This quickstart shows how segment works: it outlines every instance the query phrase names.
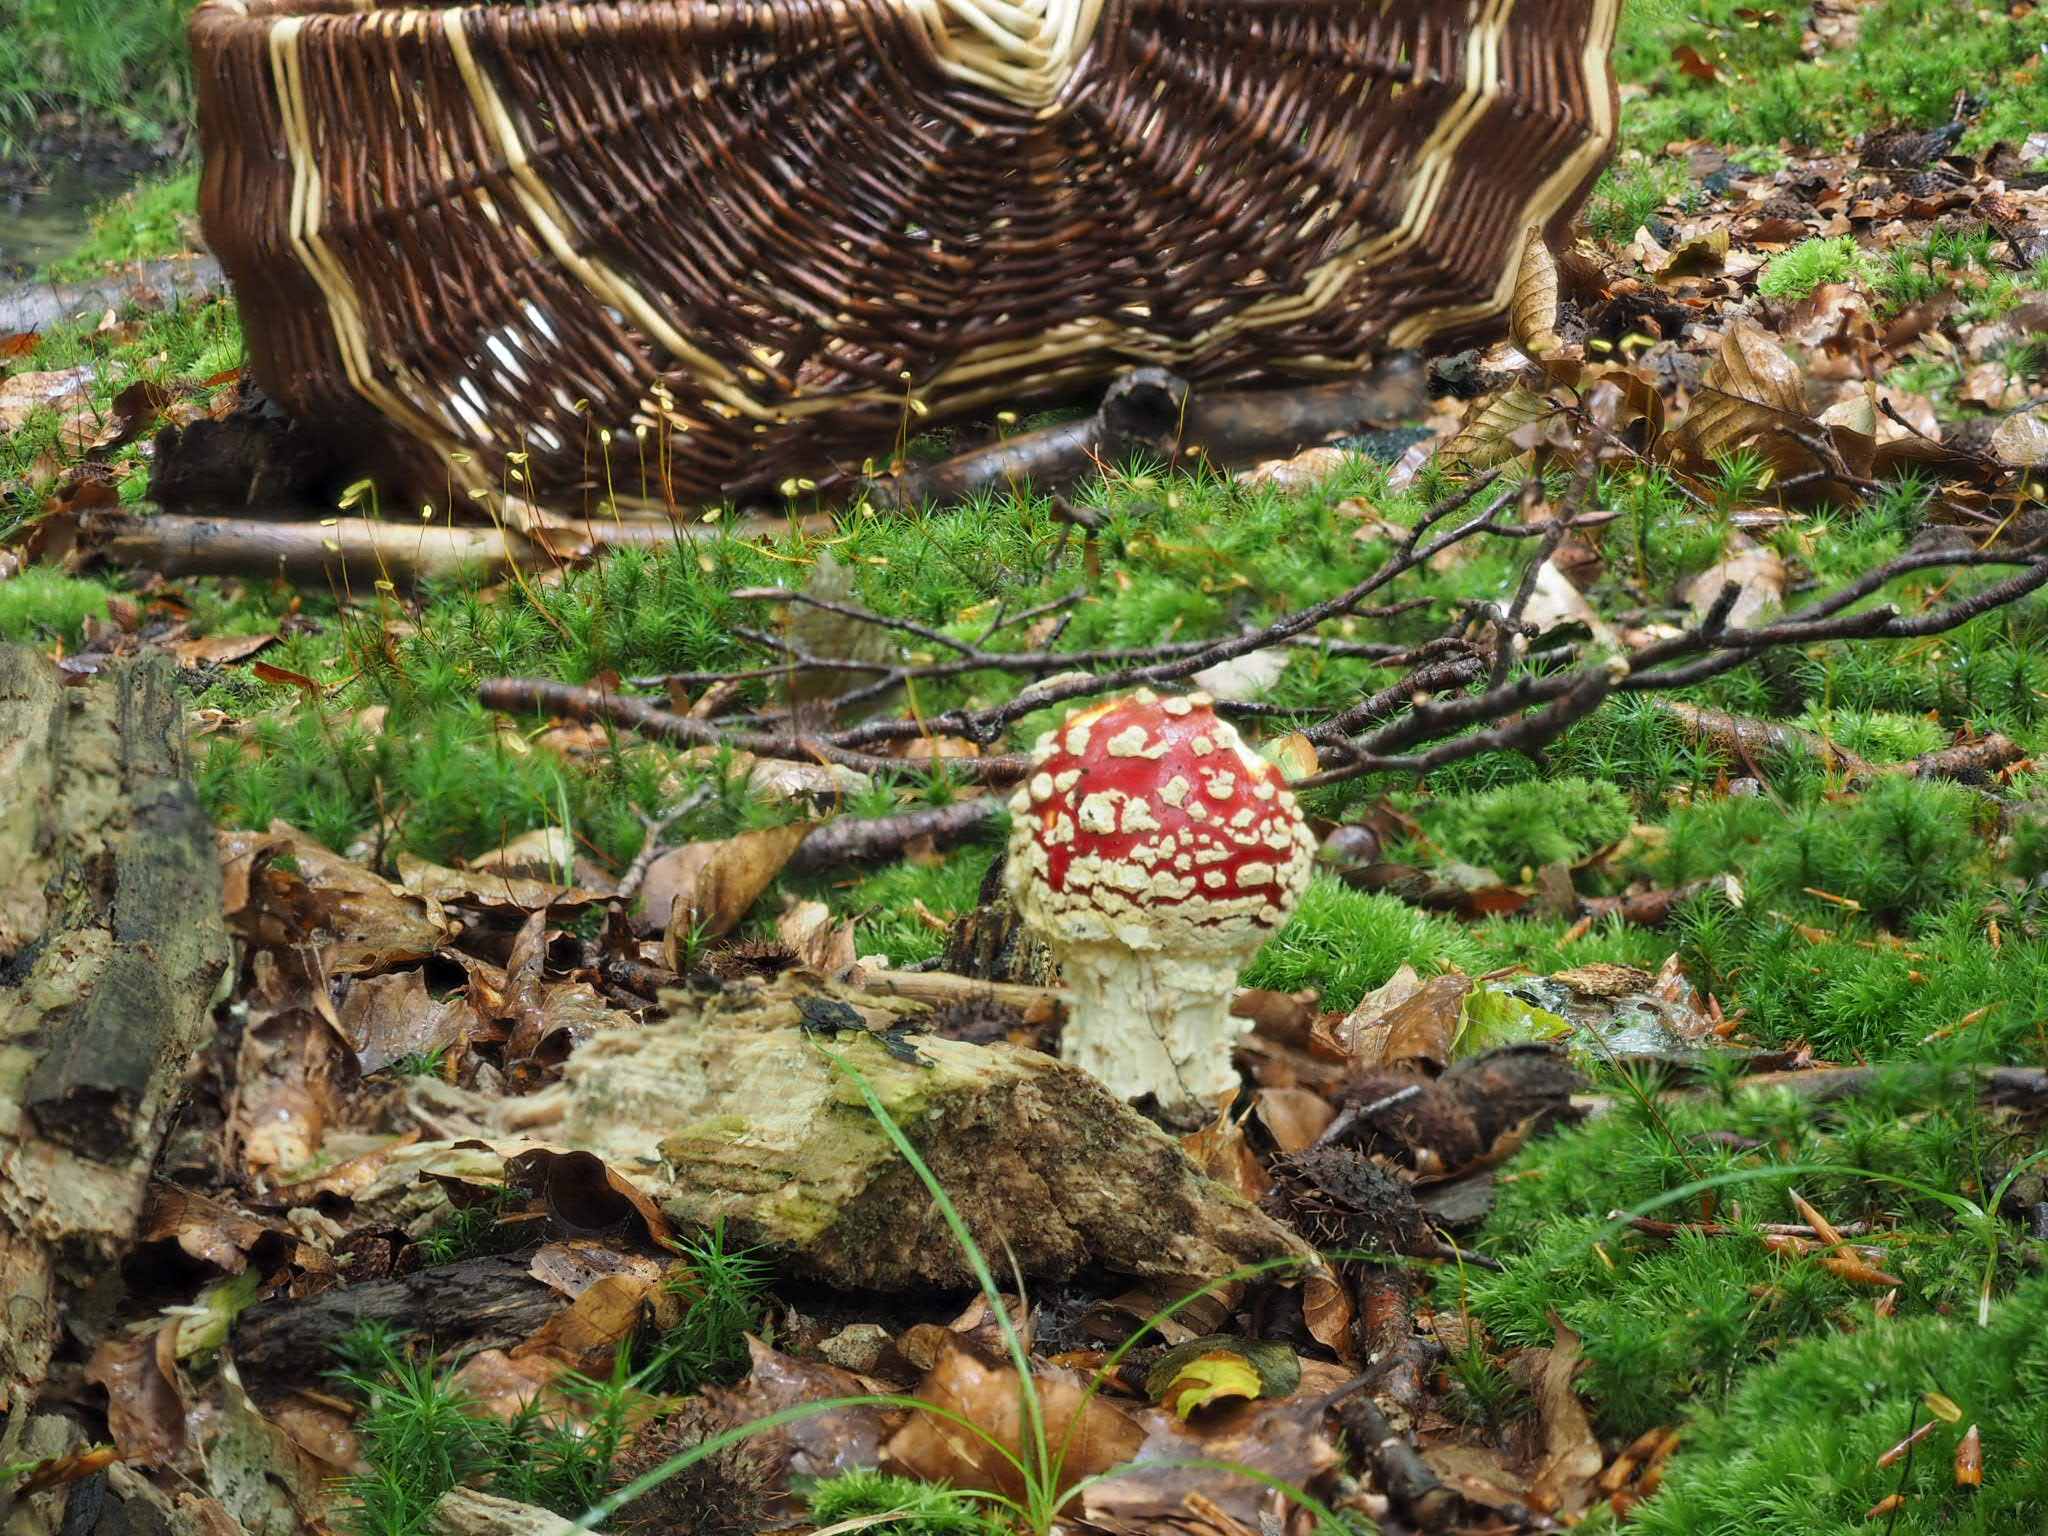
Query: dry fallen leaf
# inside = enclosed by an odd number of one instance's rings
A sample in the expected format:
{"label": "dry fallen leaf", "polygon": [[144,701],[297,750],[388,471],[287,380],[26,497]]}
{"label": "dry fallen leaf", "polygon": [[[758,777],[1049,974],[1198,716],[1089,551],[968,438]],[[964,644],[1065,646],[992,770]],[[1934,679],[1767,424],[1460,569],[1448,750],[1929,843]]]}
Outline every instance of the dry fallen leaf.
{"label": "dry fallen leaf", "polygon": [[1547,1351],[1529,1351],[1532,1356],[1540,1355],[1533,1381],[1535,1413],[1541,1429],[1542,1451],[1530,1484],[1531,1496],[1550,1512],[1572,1514],[1589,1506],[1597,1493],[1596,1481],[1604,1465],[1604,1454],[1572,1381],[1582,1363],[1581,1339],[1552,1313],[1555,1342]]}
{"label": "dry fallen leaf", "polygon": [[1996,428],[1991,441],[1992,451],[2002,463],[2015,467],[2030,468],[2048,464],[2048,405],[2037,405],[2009,416]]}
{"label": "dry fallen leaf", "polygon": [[[424,959],[445,945],[454,931],[437,900],[413,894],[336,853],[282,821],[274,821],[267,832],[223,831],[215,839],[224,881],[223,909],[230,931],[257,948],[288,949],[313,945],[327,975],[351,974]],[[277,860],[287,854],[299,866],[295,872],[280,867]]]}
{"label": "dry fallen leaf", "polygon": [[1525,234],[1510,310],[1510,333],[1517,346],[1533,359],[1541,359],[1563,346],[1555,328],[1559,293],[1558,269],[1540,225],[1532,225]]}
{"label": "dry fallen leaf", "polygon": [[[936,1362],[911,1395],[966,1421],[917,1411],[890,1440],[885,1451],[887,1465],[914,1477],[995,1491],[1017,1499],[1025,1492],[1021,1474],[1007,1457],[1028,1455],[1015,1367],[987,1365],[956,1338],[944,1345]],[[1035,1373],[1042,1420],[1050,1441],[1069,1446],[1058,1484],[1060,1492],[1132,1458],[1145,1438],[1139,1425],[1101,1396],[1086,1396],[1087,1378],[1070,1371],[1045,1366]]]}
{"label": "dry fallen leaf", "polygon": [[[791,1478],[823,1478],[878,1465],[884,1444],[903,1415],[899,1410],[865,1404],[806,1414],[750,1437],[747,1444],[763,1457],[781,1481]],[[704,1393],[729,1427],[755,1423],[783,1409],[828,1399],[856,1397],[886,1389],[852,1372],[822,1362],[798,1360],[748,1336],[752,1365],[750,1375],[735,1389],[708,1388]]]}
{"label": "dry fallen leaf", "polygon": [[1538,569],[1530,598],[1521,615],[1541,635],[1566,624],[1582,624],[1589,630],[1595,643],[1606,646],[1620,647],[1620,637],[1557,565],[1554,560],[1546,559]]}
{"label": "dry fallen leaf", "polygon": [[778,938],[793,951],[801,964],[835,977],[843,976],[854,964],[857,958],[854,919],[836,920],[824,902],[800,901],[777,920]]}
{"label": "dry fallen leaf", "polygon": [[1808,427],[1804,383],[1796,365],[1777,340],[1751,324],[1736,324],[1725,333],[1686,419],[1671,433],[1672,448],[1702,465],[1752,444],[1771,454],[1783,447],[1779,440],[1785,426]]}
{"label": "dry fallen leaf", "polygon": [[560,885],[551,878],[531,878],[488,867],[459,871],[430,863],[408,853],[400,853],[396,862],[402,888],[440,904],[453,904],[527,912],[592,905],[605,899],[602,893],[574,885]]}
{"label": "dry fallen leaf", "polygon": [[792,823],[784,826],[747,832],[725,840],[687,843],[656,859],[648,869],[642,887],[643,910],[657,922],[679,921],[687,929],[694,926],[699,937],[720,938],[735,928],[807,836],[813,823]]}
{"label": "dry fallen leaf", "polygon": [[268,634],[233,636],[215,636],[176,642],[170,647],[182,667],[193,668],[241,660],[277,642],[280,636],[273,632]]}
{"label": "dry fallen leaf", "polygon": [[1353,462],[1353,456],[1344,450],[1329,446],[1310,447],[1290,458],[1263,461],[1233,477],[1238,483],[1250,489],[1269,488],[1284,492],[1304,491]]}
{"label": "dry fallen leaf", "polygon": [[53,371],[16,373],[0,379],[0,432],[18,432],[33,411],[41,409],[66,409],[88,401],[97,372],[91,364],[71,368]]}
{"label": "dry fallen leaf", "polygon": [[200,1192],[166,1182],[152,1183],[137,1237],[140,1242],[174,1241],[184,1253],[227,1274],[241,1274],[248,1268],[250,1252],[267,1239],[279,1244],[290,1242],[289,1229],[278,1224],[258,1220]]}
{"label": "dry fallen leaf", "polygon": [[85,1380],[107,1391],[109,1431],[122,1460],[154,1466],[178,1466],[192,1452],[185,1417],[186,1405],[175,1375],[175,1322],[142,1336],[116,1337],[102,1340],[84,1369]]}
{"label": "dry fallen leaf", "polygon": [[1335,1110],[1322,1094],[1300,1087],[1259,1088],[1255,1100],[1255,1112],[1281,1152],[1290,1154],[1304,1150],[1315,1143],[1335,1118]]}
{"label": "dry fallen leaf", "polygon": [[406,1056],[424,1056],[455,1043],[466,1035],[476,1015],[465,998],[434,999],[428,991],[424,970],[412,968],[403,971],[350,979],[336,1009],[344,1037],[355,1054],[358,1070],[365,1074],[377,1072]]}
{"label": "dry fallen leaf", "polygon": [[1739,532],[1729,536],[1722,559],[1696,576],[1685,588],[1685,599],[1696,617],[1704,617],[1726,584],[1733,583],[1739,590],[1725,622],[1729,628],[1751,627],[1759,617],[1782,604],[1791,574],[1782,559],[1772,550]]}

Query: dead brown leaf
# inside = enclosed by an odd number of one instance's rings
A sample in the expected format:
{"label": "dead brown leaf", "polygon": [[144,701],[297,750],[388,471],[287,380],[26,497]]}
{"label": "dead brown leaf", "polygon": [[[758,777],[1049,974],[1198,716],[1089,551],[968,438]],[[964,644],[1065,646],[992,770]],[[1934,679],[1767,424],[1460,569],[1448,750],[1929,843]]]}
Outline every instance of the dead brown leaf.
{"label": "dead brown leaf", "polygon": [[[877,1466],[885,1443],[903,1416],[902,1411],[875,1405],[859,1405],[807,1414],[750,1437],[748,1444],[764,1454],[781,1479],[831,1477],[850,1470]],[[828,1399],[854,1397],[886,1389],[851,1372],[820,1362],[796,1360],[749,1336],[753,1370],[736,1389],[709,1388],[704,1392],[729,1426],[755,1423],[785,1408]]]}
{"label": "dead brown leaf", "polygon": [[424,971],[415,969],[347,980],[337,1012],[342,1033],[356,1057],[358,1070],[365,1074],[378,1072],[404,1057],[429,1055],[466,1037],[476,1016],[465,998],[434,999],[428,991]]}
{"label": "dead brown leaf", "polygon": [[[1220,1407],[1195,1424],[1184,1424],[1163,1409],[1147,1408],[1133,1415],[1148,1431],[1129,1467],[1083,1491],[1081,1511],[1089,1520],[1138,1522],[1193,1504],[1204,1504],[1256,1532],[1277,1527],[1285,1531],[1297,1506],[1275,1483],[1312,1492],[1340,1460],[1323,1426],[1325,1410],[1323,1394],[1304,1391],[1286,1399],[1254,1401]],[[1177,1462],[1222,1463],[1261,1472],[1269,1482],[1209,1465],[1170,1465]]]}
{"label": "dead brown leaf", "polygon": [[175,642],[170,648],[177,657],[181,666],[188,669],[239,661],[277,642],[280,636],[274,633],[237,636],[213,636]]}
{"label": "dead brown leaf", "polygon": [[175,1343],[178,1327],[173,1322],[146,1335],[103,1339],[83,1371],[86,1380],[107,1392],[109,1431],[122,1460],[153,1466],[177,1466],[187,1462],[192,1450],[186,1419],[186,1404],[176,1378]]}
{"label": "dead brown leaf", "polygon": [[1752,324],[1739,323],[1726,330],[1686,419],[1671,435],[1674,448],[1703,466],[1746,445],[1772,443],[1785,425],[1807,426],[1804,385],[1796,365],[1775,339]]}
{"label": "dead brown leaf", "polygon": [[694,927],[699,937],[720,938],[734,929],[810,832],[813,823],[798,822],[779,827],[746,832],[726,840],[686,843],[652,862],[642,886],[643,909],[654,920],[670,927],[679,921],[686,931]]}
{"label": "dead brown leaf", "polygon": [[632,1224],[657,1245],[673,1242],[674,1230],[651,1198],[634,1183],[590,1151],[533,1149],[510,1158],[506,1164],[507,1175],[539,1193],[557,1230],[594,1235]]}
{"label": "dead brown leaf", "polygon": [[90,364],[61,370],[16,373],[0,379],[0,431],[10,432],[19,431],[33,411],[44,409],[70,409],[88,401],[96,378],[96,369]]}
{"label": "dead brown leaf", "polygon": [[799,963],[833,977],[841,977],[856,963],[857,955],[854,919],[835,920],[829,908],[822,902],[806,900],[798,903],[777,920],[778,938],[794,952]]}
{"label": "dead brown leaf", "polygon": [[236,1069],[238,1094],[229,1134],[249,1172],[259,1177],[281,1178],[310,1164],[321,1147],[328,1126],[335,1121],[342,1043],[329,1023],[311,1008],[290,1008],[245,1029]]}
{"label": "dead brown leaf", "polygon": [[1354,1057],[1358,1067],[1388,1067],[1418,1062],[1440,1069],[1450,1063],[1452,1043],[1460,1026],[1463,1004],[1472,987],[1471,978],[1458,972],[1435,977],[1389,1008],[1369,1025],[1361,1025],[1360,1045],[1372,1038],[1378,1046],[1377,1057]]}
{"label": "dead brown leaf", "polygon": [[1730,628],[1752,626],[1763,614],[1782,605],[1791,573],[1774,551],[1739,532],[1730,534],[1721,559],[1688,582],[1684,596],[1696,617],[1704,617],[1727,584],[1733,583],[1739,591],[1725,621]]}
{"label": "dead brown leaf", "polygon": [[402,852],[396,861],[402,889],[440,904],[473,906],[496,911],[535,913],[557,908],[568,910],[593,905],[606,899],[603,893],[576,885],[562,885],[549,878],[531,878],[489,867],[455,870],[431,863]]}
{"label": "dead brown leaf", "polygon": [[[1021,1474],[1006,1456],[1028,1456],[1016,1368],[1007,1364],[992,1367],[956,1338],[944,1345],[937,1361],[911,1395],[967,1422],[929,1412],[914,1412],[885,1448],[886,1465],[908,1475],[1022,1497],[1025,1489]],[[1087,1396],[1088,1378],[1067,1370],[1043,1366],[1033,1375],[1047,1438],[1069,1447],[1058,1484],[1061,1491],[1132,1458],[1146,1438],[1132,1418],[1100,1396]]]}
{"label": "dead brown leaf", "polygon": [[1350,1065],[1375,1066],[1383,1062],[1387,1030],[1385,1018],[1392,1008],[1420,991],[1424,983],[1412,966],[1404,963],[1385,984],[1362,997],[1349,1014],[1334,1021],[1320,1018],[1311,1033],[1311,1048],[1326,1059]]}
{"label": "dead brown leaf", "polygon": [[[274,950],[314,945],[328,975],[356,974],[424,959],[444,946],[454,931],[437,900],[411,893],[340,856],[285,822],[273,822],[267,832],[223,831],[216,837],[224,878],[224,912],[230,931],[256,948]],[[299,866],[296,871],[284,869],[276,861],[286,854]]]}
{"label": "dead brown leaf", "polygon": [[1306,490],[1350,464],[1353,457],[1342,449],[1328,446],[1310,447],[1290,458],[1263,461],[1233,477],[1238,483],[1250,489],[1270,488],[1283,493],[1297,493]]}
{"label": "dead brown leaf", "polygon": [[1255,1203],[1271,1189],[1273,1183],[1261,1159],[1247,1141],[1244,1122],[1232,1116],[1230,1103],[1225,1103],[1207,1125],[1180,1138],[1183,1149],[1208,1177]]}
{"label": "dead brown leaf", "polygon": [[2034,468],[2048,463],[2048,404],[2013,413],[2001,422],[1992,437],[1992,451],[2002,463],[2020,468]]}
{"label": "dead brown leaf", "polygon": [[1555,330],[1559,298],[1559,281],[1556,263],[1540,225],[1533,225],[1526,231],[1510,308],[1510,333],[1516,345],[1532,359],[1541,359],[1564,345]]}
{"label": "dead brown leaf", "polygon": [[1597,1482],[1605,1457],[1572,1381],[1583,1361],[1580,1337],[1551,1313],[1555,1342],[1548,1350],[1528,1350],[1523,1358],[1531,1368],[1534,1412],[1541,1431],[1541,1453],[1529,1484],[1530,1496],[1549,1512],[1571,1514],[1587,1508],[1597,1495]]}
{"label": "dead brown leaf", "polygon": [[1324,1096],[1309,1089],[1297,1087],[1259,1088],[1255,1100],[1255,1111],[1281,1152],[1290,1154],[1304,1150],[1315,1143],[1335,1118],[1335,1111]]}
{"label": "dead brown leaf", "polygon": [[248,1267],[250,1253],[267,1240],[279,1247],[292,1241],[288,1228],[254,1218],[196,1190],[164,1182],[153,1183],[137,1234],[138,1242],[174,1241],[184,1253],[227,1274],[242,1274]]}

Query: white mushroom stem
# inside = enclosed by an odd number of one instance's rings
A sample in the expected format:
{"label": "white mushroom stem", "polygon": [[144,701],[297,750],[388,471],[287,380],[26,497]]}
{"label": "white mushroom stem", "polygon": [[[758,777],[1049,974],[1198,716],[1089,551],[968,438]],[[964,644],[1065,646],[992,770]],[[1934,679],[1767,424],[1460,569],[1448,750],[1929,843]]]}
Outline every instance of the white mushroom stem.
{"label": "white mushroom stem", "polygon": [[1061,1049],[1063,1059],[1090,1072],[1121,1098],[1132,1101],[1150,1093],[1166,1111],[1196,1108],[1211,1112],[1238,1081],[1231,1059],[1234,1044],[1251,1023],[1230,1013],[1241,953],[1220,947],[1198,954],[1152,949],[1135,950],[1111,940],[1054,944],[1054,952],[1069,993]]}

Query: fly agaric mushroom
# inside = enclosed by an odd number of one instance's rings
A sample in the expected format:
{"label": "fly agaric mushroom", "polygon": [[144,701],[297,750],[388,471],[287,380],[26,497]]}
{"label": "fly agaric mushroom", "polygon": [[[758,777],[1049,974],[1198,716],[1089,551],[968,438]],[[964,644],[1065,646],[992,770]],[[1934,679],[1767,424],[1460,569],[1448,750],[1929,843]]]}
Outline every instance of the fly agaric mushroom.
{"label": "fly agaric mushroom", "polygon": [[1024,923],[1048,944],[1070,990],[1061,1053],[1128,1101],[1150,1094],[1168,1112],[1210,1107],[1236,1080],[1230,1057],[1234,1041],[1249,1025],[1229,1012],[1238,969],[1286,922],[1308,880],[1315,844],[1279,771],[1250,750],[1203,694],[1164,698],[1141,691],[1079,711],[1037,742],[1031,775],[1014,797],[1006,881]]}

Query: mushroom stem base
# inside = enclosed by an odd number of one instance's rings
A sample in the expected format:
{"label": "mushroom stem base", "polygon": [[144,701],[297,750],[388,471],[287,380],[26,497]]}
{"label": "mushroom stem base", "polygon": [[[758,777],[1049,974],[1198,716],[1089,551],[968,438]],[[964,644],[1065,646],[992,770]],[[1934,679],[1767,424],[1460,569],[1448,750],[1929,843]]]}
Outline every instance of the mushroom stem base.
{"label": "mushroom stem base", "polygon": [[1150,1093],[1165,1110],[1215,1109],[1222,1096],[1239,1083],[1231,1058],[1234,1043],[1251,1025],[1229,1012],[1240,955],[1212,955],[1194,958],[1157,952],[1135,952],[1117,943],[1062,945],[1056,955],[1070,995],[1061,1051],[1063,1059],[1088,1071],[1119,1097],[1133,1101]]}

